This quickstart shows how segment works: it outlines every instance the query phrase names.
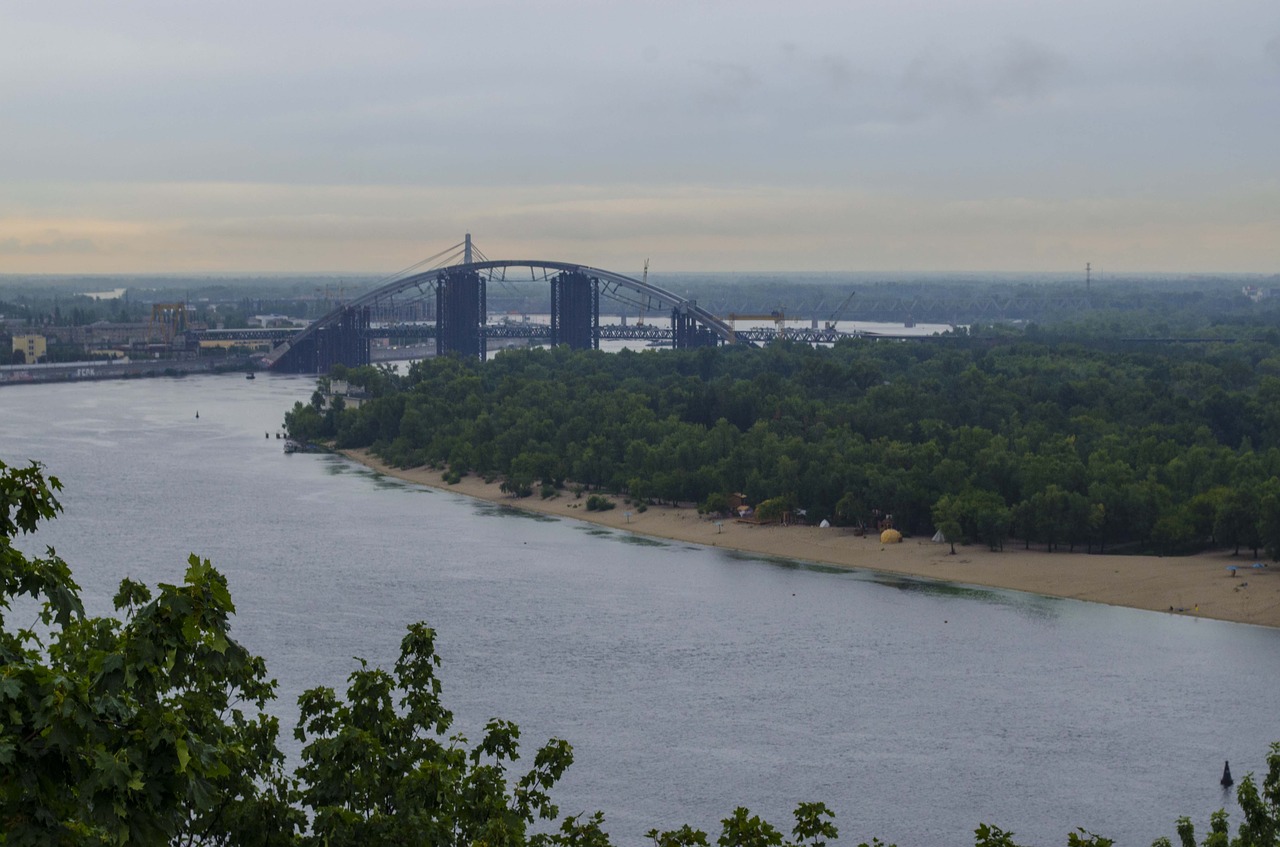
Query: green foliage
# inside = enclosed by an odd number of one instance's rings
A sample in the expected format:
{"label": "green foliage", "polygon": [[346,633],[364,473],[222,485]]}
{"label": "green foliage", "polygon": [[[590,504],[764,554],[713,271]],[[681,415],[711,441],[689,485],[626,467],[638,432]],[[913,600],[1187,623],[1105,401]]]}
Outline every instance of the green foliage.
{"label": "green foliage", "polygon": [[155,843],[180,837],[206,841],[275,843],[258,825],[271,819],[287,831],[302,819],[291,806],[282,758],[275,746],[278,725],[260,711],[274,690],[262,663],[229,637],[229,619],[234,610],[224,578],[206,562],[192,555],[182,585],[159,585],[157,594],[126,579],[115,599],[123,618],[86,618],[68,566],[52,552],[31,559],[11,546],[16,532],[29,532],[60,509],[53,495],[60,486],[53,477],[46,484],[37,465],[14,472],[0,462],[0,570],[5,610],[14,596],[27,595],[41,604],[41,621],[49,629],[41,639],[31,630],[2,628],[0,647],[4,661],[0,677],[0,815],[7,844],[97,843]]}
{"label": "green foliage", "polygon": [[978,826],[975,831],[975,847],[1018,847],[1013,840],[1013,833],[1004,831],[998,827],[991,826],[984,823]]}
{"label": "green foliage", "polygon": [[721,512],[727,492],[742,492],[752,504],[786,497],[816,522],[825,517],[845,525],[865,524],[877,510],[907,533],[933,534],[935,508],[945,497],[960,538],[1000,549],[1011,534],[1049,549],[1108,548],[1180,554],[1213,543],[1280,551],[1280,448],[1280,363],[1267,343],[1120,345],[1104,338],[1068,341],[1042,332],[996,336],[968,334],[918,343],[852,339],[822,350],[783,342],[761,349],[730,348],[603,355],[559,349],[507,351],[485,363],[446,358],[418,361],[405,376],[378,381],[376,399],[332,417],[296,408],[289,415],[290,432],[337,439],[341,447],[369,447],[394,465],[447,464],[527,484],[627,492],[635,501],[701,504],[704,512]]}
{"label": "green foliage", "polygon": [[[1272,743],[1267,758],[1267,773],[1260,788],[1252,773],[1246,775],[1237,787],[1236,798],[1243,816],[1234,839],[1229,836],[1229,819],[1226,811],[1221,809],[1211,814],[1209,831],[1199,847],[1277,847],[1280,843],[1280,743]],[[1197,847],[1195,829],[1189,817],[1180,817],[1175,824],[1181,847]],[[1154,842],[1153,847],[1171,847],[1169,839],[1163,837]]]}
{"label": "green foliage", "polygon": [[301,715],[296,737],[305,744],[298,774],[302,783],[301,800],[311,813],[313,843],[333,846],[385,843],[452,845],[526,843],[528,826],[536,820],[552,820],[559,814],[548,793],[573,759],[569,744],[553,739],[536,752],[532,767],[509,786],[508,765],[519,758],[519,729],[503,720],[491,720],[479,745],[469,750],[461,736],[446,737],[453,715],[441,704],[433,630],[420,623],[410,627],[393,674],[362,664],[350,675],[345,701],[326,688],[309,690],[300,699]]}
{"label": "green foliage", "polygon": [[795,495],[790,495],[766,499],[759,503],[755,510],[755,516],[758,521],[768,523],[783,520],[790,511],[795,508]]}
{"label": "green foliage", "polygon": [[711,515],[723,515],[728,513],[731,509],[731,505],[728,496],[720,492],[711,492],[699,507],[699,512]]}
{"label": "green foliage", "polygon": [[585,505],[586,511],[607,511],[615,508],[616,503],[610,499],[600,495],[593,494],[588,496]]}
{"label": "green foliage", "polygon": [[1113,847],[1115,841],[1079,828],[1077,831],[1068,834],[1068,847]]}
{"label": "green foliage", "polygon": [[[836,839],[838,832],[832,821],[833,816],[823,803],[800,803],[794,811],[795,826],[792,831],[795,840],[785,840],[783,835],[776,827],[742,807],[737,808],[731,816],[722,820],[722,831],[716,842],[719,847],[820,847],[826,847],[827,839]],[[659,847],[710,847],[706,832],[685,825],[676,830],[666,831],[651,830],[646,834]]]}
{"label": "green foliage", "polygon": [[514,497],[529,497],[532,493],[532,488],[531,481],[527,478],[506,478],[499,486],[501,491]]}

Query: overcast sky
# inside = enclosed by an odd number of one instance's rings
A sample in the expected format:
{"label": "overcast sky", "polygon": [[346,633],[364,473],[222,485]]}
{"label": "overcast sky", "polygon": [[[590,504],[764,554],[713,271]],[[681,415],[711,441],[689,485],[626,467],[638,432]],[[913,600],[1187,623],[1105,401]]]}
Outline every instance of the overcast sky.
{"label": "overcast sky", "polygon": [[1092,266],[1115,272],[1280,272],[1280,3],[1275,0],[630,0],[616,2],[487,0],[135,2],[0,0],[0,273],[274,271],[391,272],[457,243],[468,230],[490,258],[565,260],[636,274],[647,257],[658,270],[1075,271]]}

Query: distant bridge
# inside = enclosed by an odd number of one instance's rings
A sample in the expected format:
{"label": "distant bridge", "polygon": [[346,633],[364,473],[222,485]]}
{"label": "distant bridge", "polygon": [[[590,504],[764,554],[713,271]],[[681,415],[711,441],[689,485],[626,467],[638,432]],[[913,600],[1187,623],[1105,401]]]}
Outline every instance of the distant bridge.
{"label": "distant bridge", "polygon": [[[732,343],[751,343],[750,332],[740,332],[692,300],[633,277],[574,263],[539,260],[477,260],[469,237],[449,250],[463,250],[461,263],[400,277],[331,310],[305,329],[290,336],[269,354],[265,363],[274,370],[302,373],[327,373],[335,363],[354,367],[371,363],[370,340],[375,337],[434,337],[436,353],[485,358],[489,337],[540,337],[555,345],[566,344],[575,349],[598,349],[601,339],[643,339],[681,349]],[[550,323],[546,328],[487,326],[487,288],[493,283],[508,285],[518,280],[512,271],[529,272],[529,281],[548,283]],[[629,313],[669,317],[669,327],[646,324],[632,327],[600,325],[600,301],[603,296],[624,306]]]}

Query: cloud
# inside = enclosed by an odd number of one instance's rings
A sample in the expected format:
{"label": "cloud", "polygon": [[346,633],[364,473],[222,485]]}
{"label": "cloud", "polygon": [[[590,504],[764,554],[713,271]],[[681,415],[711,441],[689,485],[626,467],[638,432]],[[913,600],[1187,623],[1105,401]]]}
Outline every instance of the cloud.
{"label": "cloud", "polygon": [[957,54],[941,46],[919,54],[907,64],[901,75],[900,87],[907,100],[907,114],[917,118],[942,111],[977,113],[1001,103],[1030,102],[1047,96],[1060,81],[1068,67],[1068,62],[1052,48],[1025,40],[1016,40],[986,54]]}
{"label": "cloud", "polygon": [[78,237],[64,237],[56,233],[47,233],[35,239],[22,239],[14,237],[0,238],[0,254],[15,256],[81,256],[100,253],[99,248],[91,239]]}
{"label": "cloud", "polygon": [[[315,0],[299,28],[296,3],[112,4],[67,0],[0,14],[0,200],[0,250],[6,268],[58,269],[59,260],[116,268],[398,268],[455,241],[467,227],[539,256],[565,251],[604,262],[671,249],[665,265],[787,265],[786,251],[827,268],[1021,262],[1018,246],[999,239],[1034,220],[1045,244],[1058,237],[1058,218],[1011,211],[1007,197],[1064,209],[1083,198],[1165,199],[1216,222],[1232,208],[1212,199],[1257,189],[1260,209],[1276,205],[1276,82],[1280,59],[1273,0],[1166,0],[1159,8],[1095,0],[1012,3],[1007,0],[823,0],[794,4],[749,0],[656,0],[652,3],[370,0],[362,5]],[[1272,268],[1279,248],[1252,247],[1228,254],[1205,240],[1205,260],[1175,250],[1193,237],[1133,257],[1134,266],[1179,262]],[[991,228],[945,244],[941,236],[967,217],[954,203],[990,204],[1002,213],[971,216]],[[1128,202],[1121,207],[1144,220],[1151,210]],[[891,233],[883,228],[896,209],[907,210]]]}
{"label": "cloud", "polygon": [[1044,46],[1025,41],[1017,41],[1009,44],[994,60],[989,71],[989,85],[991,93],[994,97],[1029,100],[1039,97],[1049,92],[1062,76],[1067,67],[1067,61],[1056,52]]}
{"label": "cloud", "polygon": [[703,78],[698,102],[700,106],[738,108],[748,103],[748,95],[761,87],[762,80],[756,68],[744,63],[700,61],[696,63],[703,73]]}

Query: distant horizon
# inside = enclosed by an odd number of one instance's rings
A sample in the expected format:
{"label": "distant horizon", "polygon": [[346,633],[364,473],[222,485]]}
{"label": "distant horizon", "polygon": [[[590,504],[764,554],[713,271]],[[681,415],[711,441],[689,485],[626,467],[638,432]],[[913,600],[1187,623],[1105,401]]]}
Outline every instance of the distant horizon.
{"label": "distant horizon", "polygon": [[[649,278],[785,276],[799,278],[852,277],[967,279],[977,277],[994,278],[1028,278],[1086,282],[1084,271],[908,270],[883,271],[879,270],[689,270],[655,271],[650,268]],[[159,271],[133,273],[129,272],[27,273],[0,272],[0,282],[39,279],[66,281],[98,279],[118,281],[132,279],[221,279],[232,280],[326,278],[338,280],[348,278],[370,281],[385,279],[389,282],[403,275],[384,272],[354,271]],[[1145,279],[1280,279],[1280,272],[1228,271],[1136,271],[1114,272],[1093,268],[1091,280],[1095,284],[1109,280],[1139,281]],[[630,276],[629,271],[559,259],[543,259],[547,261],[563,261]],[[642,276],[642,269],[633,275],[638,279]]]}
{"label": "distant horizon", "polygon": [[472,231],[491,256],[558,259],[638,274],[646,257],[676,273],[861,273],[1082,274],[1086,261],[1115,278],[1162,274],[1275,274],[1280,267],[1280,9],[1274,0],[1167,0],[1157,5],[1085,0],[1010,3],[1005,0],[808,0],[787,4],[755,0],[644,3],[369,0],[361,5],[313,0],[303,21],[289,5],[234,0],[163,8],[66,0],[0,7],[0,115],[0,274],[365,274],[349,268],[401,268]]}

